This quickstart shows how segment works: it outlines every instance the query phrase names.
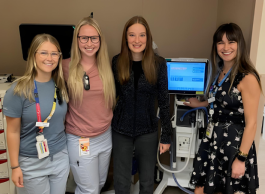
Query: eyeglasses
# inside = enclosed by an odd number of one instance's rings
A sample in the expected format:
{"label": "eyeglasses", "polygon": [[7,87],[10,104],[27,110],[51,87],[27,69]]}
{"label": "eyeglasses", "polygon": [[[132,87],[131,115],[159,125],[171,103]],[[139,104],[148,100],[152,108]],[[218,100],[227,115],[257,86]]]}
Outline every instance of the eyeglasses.
{"label": "eyeglasses", "polygon": [[60,52],[53,52],[49,53],[46,51],[36,51],[36,53],[39,53],[42,58],[45,59],[49,56],[50,53],[52,59],[57,60],[59,59],[62,53]]}
{"label": "eyeglasses", "polygon": [[90,37],[92,43],[98,43],[100,40],[100,36],[77,36],[80,42],[84,44],[88,42],[89,40]]}

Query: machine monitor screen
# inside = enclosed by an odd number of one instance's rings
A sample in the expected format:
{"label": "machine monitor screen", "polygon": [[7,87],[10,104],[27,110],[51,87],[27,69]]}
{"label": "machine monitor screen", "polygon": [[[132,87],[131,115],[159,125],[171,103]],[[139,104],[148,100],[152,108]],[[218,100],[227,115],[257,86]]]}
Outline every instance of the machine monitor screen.
{"label": "machine monitor screen", "polygon": [[60,45],[63,57],[63,59],[69,58],[71,49],[73,35],[75,27],[74,25],[60,25],[40,24],[21,24],[19,27],[22,50],[23,58],[26,62],[28,55],[28,51],[30,47],[32,41],[34,37],[38,34],[49,34],[56,38]]}
{"label": "machine monitor screen", "polygon": [[197,59],[189,60],[183,60],[177,61],[177,59],[173,60],[167,59],[168,84],[168,87],[169,93],[179,94],[196,95],[204,95],[205,90],[207,82],[208,59],[202,60],[204,59],[196,60]]}

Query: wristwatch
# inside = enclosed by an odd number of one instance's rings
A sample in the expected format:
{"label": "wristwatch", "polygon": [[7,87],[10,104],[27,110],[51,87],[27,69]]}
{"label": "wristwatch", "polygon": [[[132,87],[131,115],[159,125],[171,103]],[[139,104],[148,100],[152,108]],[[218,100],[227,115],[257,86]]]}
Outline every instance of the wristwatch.
{"label": "wristwatch", "polygon": [[247,158],[248,154],[246,154],[239,150],[238,154],[237,155],[238,160],[244,162],[248,159]]}

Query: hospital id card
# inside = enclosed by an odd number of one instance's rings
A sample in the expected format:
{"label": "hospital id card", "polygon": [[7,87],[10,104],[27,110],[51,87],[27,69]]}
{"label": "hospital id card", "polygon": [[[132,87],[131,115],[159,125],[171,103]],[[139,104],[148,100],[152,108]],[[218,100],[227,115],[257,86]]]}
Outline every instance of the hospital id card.
{"label": "hospital id card", "polygon": [[39,127],[49,127],[49,123],[41,122],[36,122],[36,126]]}
{"label": "hospital id card", "polygon": [[89,144],[90,146],[89,138],[80,138],[79,141],[79,156],[89,155],[90,153]]}
{"label": "hospital id card", "polygon": [[206,136],[210,139],[211,139],[213,131],[214,125],[212,122],[209,122],[206,130]]}
{"label": "hospital id card", "polygon": [[44,135],[38,135],[37,137],[36,135],[36,139],[37,141],[36,146],[38,154],[38,158],[41,159],[46,157],[49,156],[49,150],[48,146],[47,139],[44,138]]}

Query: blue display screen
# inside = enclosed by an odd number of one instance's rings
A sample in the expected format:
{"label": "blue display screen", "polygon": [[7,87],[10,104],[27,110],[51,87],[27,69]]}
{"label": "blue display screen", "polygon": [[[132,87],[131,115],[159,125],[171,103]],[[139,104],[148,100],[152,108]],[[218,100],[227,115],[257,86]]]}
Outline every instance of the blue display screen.
{"label": "blue display screen", "polygon": [[206,63],[202,62],[176,62],[172,61],[174,62],[167,62],[168,78],[168,90],[171,91],[178,91],[197,92],[204,92],[205,88],[207,70],[206,67]]}

